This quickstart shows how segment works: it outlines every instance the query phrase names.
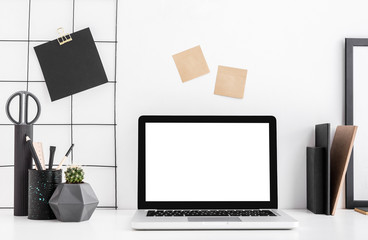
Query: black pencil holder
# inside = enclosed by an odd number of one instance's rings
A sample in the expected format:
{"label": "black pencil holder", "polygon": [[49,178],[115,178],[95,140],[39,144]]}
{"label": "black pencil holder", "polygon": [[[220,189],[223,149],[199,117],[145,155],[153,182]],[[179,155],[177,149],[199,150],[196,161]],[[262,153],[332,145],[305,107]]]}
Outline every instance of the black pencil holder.
{"label": "black pencil holder", "polygon": [[62,180],[62,170],[45,170],[37,171],[39,170],[30,169],[28,172],[29,185],[28,190],[28,219],[41,220],[56,219],[55,215],[49,205],[49,200],[53,194],[57,186]]}

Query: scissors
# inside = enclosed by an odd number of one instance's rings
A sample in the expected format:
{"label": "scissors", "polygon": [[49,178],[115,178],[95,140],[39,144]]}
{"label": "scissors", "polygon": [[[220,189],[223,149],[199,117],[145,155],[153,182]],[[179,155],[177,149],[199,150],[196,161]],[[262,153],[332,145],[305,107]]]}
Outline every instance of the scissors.
{"label": "scissors", "polygon": [[[8,117],[13,123],[18,124],[32,124],[37,121],[40,115],[41,109],[40,103],[37,97],[33,94],[27,91],[18,91],[10,96],[6,104],[6,113]],[[19,114],[18,121],[14,119],[11,115],[10,110],[10,105],[13,99],[18,96],[19,96]],[[29,97],[31,97],[35,102],[37,106],[37,111],[36,115],[32,121],[28,121],[28,105]]]}

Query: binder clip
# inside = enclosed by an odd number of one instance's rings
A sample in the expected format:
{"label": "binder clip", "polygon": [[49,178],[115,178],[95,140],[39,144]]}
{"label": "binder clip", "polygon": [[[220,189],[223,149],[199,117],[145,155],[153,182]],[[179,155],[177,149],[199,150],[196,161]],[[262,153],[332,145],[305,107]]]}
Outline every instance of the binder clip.
{"label": "binder clip", "polygon": [[68,42],[72,41],[72,38],[70,34],[65,34],[64,29],[61,27],[57,29],[57,31],[60,37],[58,38],[57,39],[58,43],[59,41],[59,45],[62,45]]}

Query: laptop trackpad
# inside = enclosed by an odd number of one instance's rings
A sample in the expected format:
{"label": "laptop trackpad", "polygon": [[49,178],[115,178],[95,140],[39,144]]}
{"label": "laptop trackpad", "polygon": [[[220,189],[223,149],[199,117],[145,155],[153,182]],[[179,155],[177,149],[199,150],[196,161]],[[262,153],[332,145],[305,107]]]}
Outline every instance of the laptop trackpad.
{"label": "laptop trackpad", "polygon": [[241,222],[240,218],[238,217],[188,217],[188,221],[191,222]]}

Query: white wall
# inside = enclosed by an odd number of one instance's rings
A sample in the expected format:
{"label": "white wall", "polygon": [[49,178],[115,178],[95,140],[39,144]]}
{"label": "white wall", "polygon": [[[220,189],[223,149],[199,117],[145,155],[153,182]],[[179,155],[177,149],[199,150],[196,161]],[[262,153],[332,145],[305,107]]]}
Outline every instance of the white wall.
{"label": "white wall", "polygon": [[[137,184],[137,118],[143,114],[192,114],[201,115],[222,114],[226,115],[265,114],[275,115],[278,120],[278,153],[279,207],[284,208],[306,208],[305,147],[314,144],[314,124],[330,122],[333,129],[344,121],[344,38],[368,37],[368,2],[364,0],[341,0],[331,1],[261,0],[257,1],[241,0],[119,0],[118,18],[117,132],[118,188],[118,201],[120,209],[136,208]],[[73,0],[32,0],[31,29],[31,40],[55,38],[55,28],[62,26],[71,32],[73,14]],[[96,40],[114,40],[115,0],[75,0],[75,30],[90,26]],[[9,1],[0,2],[0,39],[27,39],[28,0]],[[27,67],[27,42],[1,42],[0,47],[0,79],[25,80]],[[212,72],[197,79],[182,84],[171,55],[200,44]],[[244,99],[234,99],[213,94],[218,65],[249,69]],[[77,112],[83,117],[92,116],[113,116],[112,84],[76,95],[73,101],[85,110]],[[44,83],[30,82],[30,91],[34,91],[41,101],[43,112],[39,122],[61,115],[70,117],[70,98],[54,103],[50,103]],[[90,183],[100,195],[101,202],[107,205],[114,205],[114,178],[113,169],[90,168]],[[13,161],[12,141],[13,131],[4,111],[0,111],[0,149],[3,154],[0,164],[11,165]],[[51,141],[50,135],[56,135],[62,138],[58,144],[59,154],[70,145],[70,129],[45,127],[43,131],[36,130],[39,141]],[[0,206],[12,206],[12,184],[3,184],[13,179],[12,168],[0,168],[0,185],[8,194],[0,197]],[[97,43],[101,57],[110,78],[114,75],[114,48],[106,43]],[[105,158],[84,155],[83,150],[89,147],[90,137],[84,134],[79,140],[75,155],[76,160],[85,159],[102,164],[109,164]],[[13,81],[0,83],[0,101],[3,107],[8,96],[18,90],[24,90],[26,83]],[[44,80],[32,48],[37,42],[31,42],[30,47],[30,80]],[[110,149],[113,135],[103,130],[97,137],[110,159],[114,160],[114,151]],[[91,95],[102,104],[91,107]]]}
{"label": "white wall", "polygon": [[[368,37],[368,24],[367,2],[355,0],[335,1],[312,0],[308,1],[278,0],[249,1],[245,0],[140,0],[128,1],[119,1],[118,50],[118,145],[119,208],[136,208],[137,162],[137,117],[143,114],[271,114],[278,118],[278,155],[279,207],[284,208],[306,208],[305,146],[314,145],[314,125],[318,123],[330,122],[333,129],[344,121],[344,37]],[[249,69],[244,99],[235,99],[213,95],[217,65],[222,65]],[[182,84],[171,55],[194,46],[200,44],[208,63],[211,73]]]}

